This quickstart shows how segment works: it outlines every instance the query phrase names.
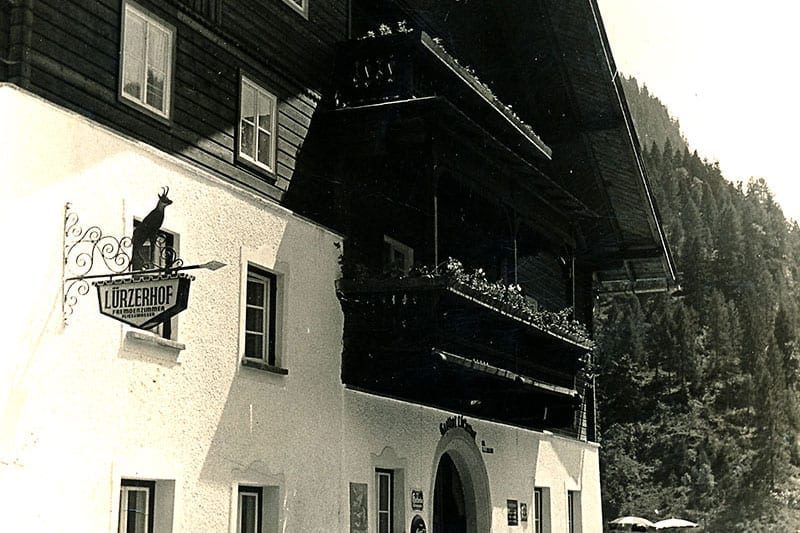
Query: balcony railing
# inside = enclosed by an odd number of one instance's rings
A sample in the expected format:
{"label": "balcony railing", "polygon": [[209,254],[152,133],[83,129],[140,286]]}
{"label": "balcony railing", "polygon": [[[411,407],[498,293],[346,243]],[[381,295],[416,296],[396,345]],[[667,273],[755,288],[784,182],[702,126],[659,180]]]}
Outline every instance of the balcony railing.
{"label": "balcony railing", "polygon": [[338,287],[345,318],[344,352],[342,376],[345,384],[359,389],[528,427],[575,431],[575,415],[581,403],[576,384],[590,346],[536,323],[518,309],[504,304],[466,283],[441,277],[374,280],[341,280]]}
{"label": "balcony railing", "polygon": [[469,67],[463,66],[436,41],[422,31],[409,31],[401,33],[373,36],[343,43],[339,51],[336,72],[336,105],[339,109],[440,97],[444,98],[465,114],[514,146],[525,143],[532,147],[542,156],[550,158],[551,150],[511,108],[503,104]]}

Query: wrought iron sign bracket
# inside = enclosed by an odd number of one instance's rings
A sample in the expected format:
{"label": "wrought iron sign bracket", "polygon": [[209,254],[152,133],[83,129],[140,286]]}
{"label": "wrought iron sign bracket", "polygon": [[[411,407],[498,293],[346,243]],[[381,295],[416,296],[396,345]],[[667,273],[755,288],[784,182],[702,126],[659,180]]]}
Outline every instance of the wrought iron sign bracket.
{"label": "wrought iron sign bracket", "polygon": [[89,293],[91,279],[130,277],[145,275],[170,275],[179,271],[203,268],[215,270],[225,265],[214,260],[204,264],[185,266],[173,248],[167,246],[163,240],[157,243],[158,253],[148,262],[143,263],[141,268],[135,271],[130,270],[133,254],[133,243],[131,237],[125,236],[119,238],[112,235],[104,234],[101,228],[96,225],[84,227],[80,224],[79,216],[72,208],[70,203],[65,203],[64,224],[63,289],[62,312],[64,324],[67,325],[79,298]]}

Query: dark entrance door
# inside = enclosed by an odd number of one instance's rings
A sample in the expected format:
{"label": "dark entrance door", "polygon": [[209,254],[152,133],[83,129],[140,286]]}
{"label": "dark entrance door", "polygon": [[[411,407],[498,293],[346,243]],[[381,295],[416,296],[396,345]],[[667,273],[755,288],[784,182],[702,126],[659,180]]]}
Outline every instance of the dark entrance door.
{"label": "dark entrance door", "polygon": [[440,460],[436,475],[434,499],[433,533],[466,533],[467,529],[466,509],[463,486],[462,482],[455,465],[449,455],[445,453]]}

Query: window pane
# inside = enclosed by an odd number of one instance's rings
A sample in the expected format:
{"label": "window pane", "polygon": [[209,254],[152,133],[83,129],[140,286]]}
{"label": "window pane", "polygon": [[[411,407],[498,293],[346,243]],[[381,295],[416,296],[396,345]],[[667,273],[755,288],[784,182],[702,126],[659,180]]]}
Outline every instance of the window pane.
{"label": "window pane", "polygon": [[266,94],[259,92],[258,95],[258,124],[259,128],[269,131],[272,131],[272,117],[273,113],[272,104],[272,100]]}
{"label": "window pane", "polygon": [[243,80],[241,89],[240,132],[240,153],[255,159],[256,153],[255,139],[256,103],[256,92],[254,88]]}
{"label": "window pane", "polygon": [[242,494],[240,497],[240,529],[241,533],[256,533],[257,529],[257,497],[253,495]]}
{"label": "window pane", "polygon": [[141,490],[129,490],[128,495],[126,512],[127,516],[126,524],[127,528],[127,533],[145,533],[147,524],[147,514],[148,496],[147,491]]}
{"label": "window pane", "polygon": [[379,475],[379,498],[378,505],[379,510],[384,511],[388,511],[389,507],[389,480],[388,476],[384,475]]}
{"label": "window pane", "polygon": [[147,59],[149,67],[162,74],[167,72],[169,60],[169,43],[170,41],[169,34],[157,26],[150,24],[148,26],[148,45],[147,49],[148,55]]}
{"label": "window pane", "polygon": [[145,42],[146,22],[140,17],[128,10],[125,20],[125,34],[123,46],[124,61],[123,82],[123,93],[140,101],[143,97],[142,90],[144,79]]}
{"label": "window pane", "polygon": [[164,74],[148,67],[147,74],[147,93],[146,103],[151,106],[164,112],[166,107],[164,98],[165,90],[165,78]]}
{"label": "window pane", "polygon": [[168,43],[169,45],[169,38],[167,34],[159,28],[150,24],[148,28],[147,59],[147,80],[146,103],[162,111],[166,109],[165,97],[167,64],[169,56]]}
{"label": "window pane", "polygon": [[240,126],[241,131],[240,148],[241,153],[255,159],[255,140],[254,142],[255,129],[253,125],[243,119]]}
{"label": "window pane", "polygon": [[263,309],[248,307],[246,311],[246,331],[264,333],[264,313]]}
{"label": "window pane", "polygon": [[386,513],[382,513],[379,515],[378,532],[381,533],[390,533],[389,524],[389,515]]}
{"label": "window pane", "polygon": [[270,133],[260,129],[258,131],[258,161],[263,164],[271,167],[272,152],[271,139]]}
{"label": "window pane", "polygon": [[263,359],[264,355],[263,349],[264,343],[263,335],[251,333],[246,333],[245,337],[245,356],[253,358]]}
{"label": "window pane", "polygon": [[248,279],[247,286],[247,305],[255,305],[260,307],[264,307],[265,283],[259,280]]}
{"label": "window pane", "polygon": [[254,88],[243,81],[242,87],[241,110],[241,118],[251,123],[255,124],[256,108],[256,93]]}

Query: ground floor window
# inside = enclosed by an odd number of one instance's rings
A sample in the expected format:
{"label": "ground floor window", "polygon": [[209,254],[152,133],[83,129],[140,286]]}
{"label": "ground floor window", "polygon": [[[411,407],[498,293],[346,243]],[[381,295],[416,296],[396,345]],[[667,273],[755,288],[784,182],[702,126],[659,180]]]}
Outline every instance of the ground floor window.
{"label": "ground floor window", "polygon": [[263,496],[263,488],[251,486],[239,486],[238,505],[237,533],[262,533]]}
{"label": "ground floor window", "polygon": [[376,469],[377,491],[376,499],[377,505],[377,533],[393,533],[393,515],[394,473],[392,470],[380,469]]}
{"label": "ground floor window", "polygon": [[121,479],[118,529],[119,533],[153,533],[155,505],[155,481]]}
{"label": "ground floor window", "polygon": [[543,492],[542,488],[535,488],[534,491],[534,533],[543,533],[543,507],[542,503],[543,499]]}
{"label": "ground floor window", "polygon": [[579,515],[579,497],[580,493],[576,491],[568,491],[567,496],[567,504],[568,526],[568,533],[577,533],[580,531],[578,523]]}

